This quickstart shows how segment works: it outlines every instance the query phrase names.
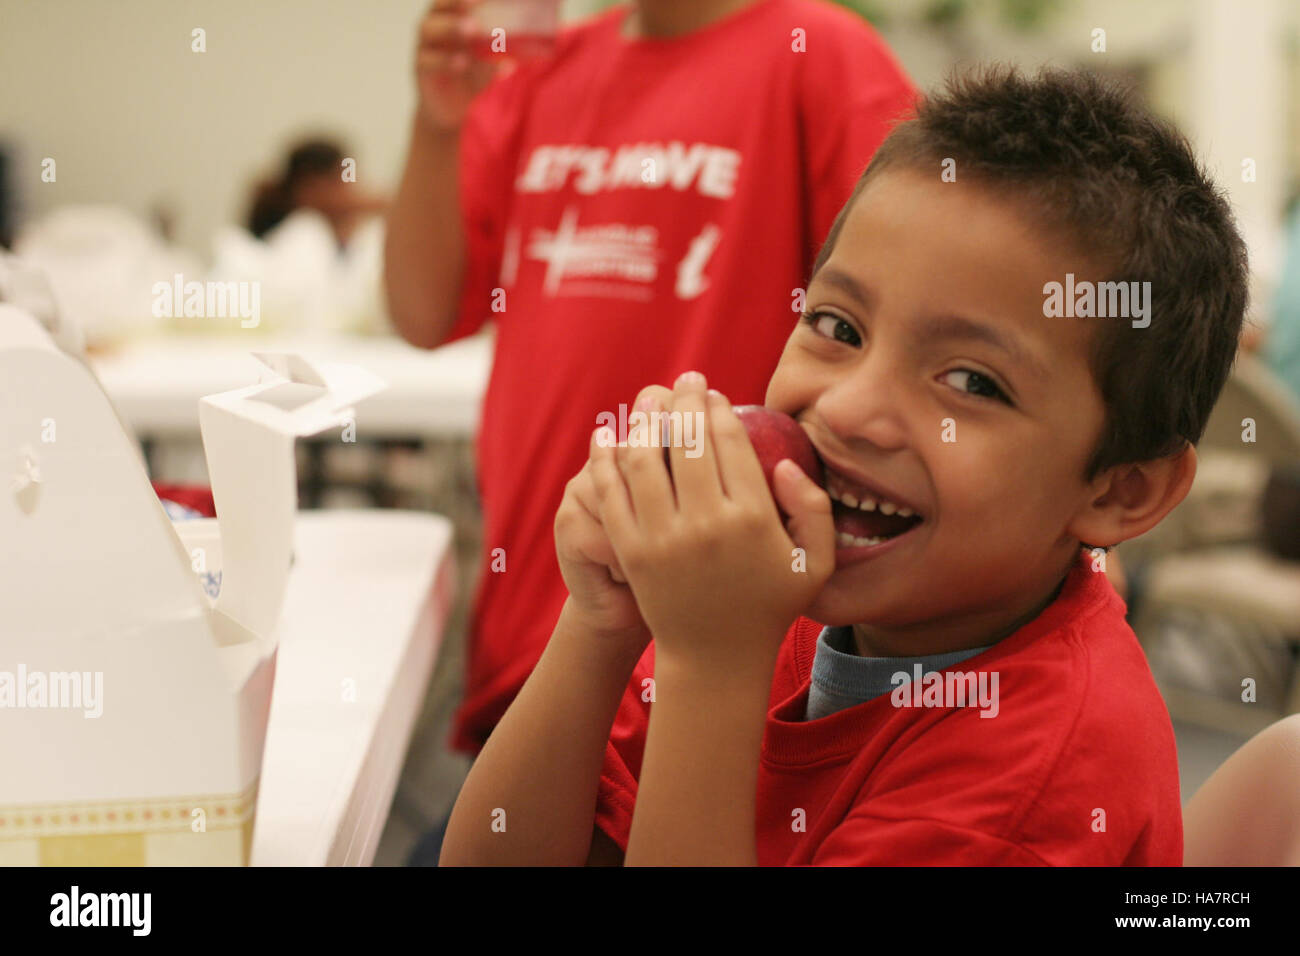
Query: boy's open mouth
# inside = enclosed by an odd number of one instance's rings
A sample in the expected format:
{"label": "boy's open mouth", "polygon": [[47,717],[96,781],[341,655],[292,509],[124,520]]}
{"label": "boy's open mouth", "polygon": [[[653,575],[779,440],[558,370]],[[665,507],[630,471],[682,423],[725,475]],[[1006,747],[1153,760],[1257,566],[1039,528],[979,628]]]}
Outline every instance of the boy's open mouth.
{"label": "boy's open mouth", "polygon": [[911,530],[925,519],[909,505],[890,498],[879,490],[834,473],[827,469],[827,491],[833,502],[833,519],[838,547],[870,547],[880,545]]}

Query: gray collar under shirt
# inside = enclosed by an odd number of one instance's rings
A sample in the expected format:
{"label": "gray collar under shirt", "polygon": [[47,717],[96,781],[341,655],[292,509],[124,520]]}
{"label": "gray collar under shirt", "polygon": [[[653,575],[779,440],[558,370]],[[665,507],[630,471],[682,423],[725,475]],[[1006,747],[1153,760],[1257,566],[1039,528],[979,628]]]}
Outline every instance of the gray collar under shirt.
{"label": "gray collar under shirt", "polygon": [[929,656],[911,657],[862,657],[854,653],[852,629],[848,627],[825,627],[817,639],[805,720],[817,720],[894,690],[893,675],[904,671],[910,681],[914,666],[921,664],[923,673],[938,671],[983,652],[988,646]]}

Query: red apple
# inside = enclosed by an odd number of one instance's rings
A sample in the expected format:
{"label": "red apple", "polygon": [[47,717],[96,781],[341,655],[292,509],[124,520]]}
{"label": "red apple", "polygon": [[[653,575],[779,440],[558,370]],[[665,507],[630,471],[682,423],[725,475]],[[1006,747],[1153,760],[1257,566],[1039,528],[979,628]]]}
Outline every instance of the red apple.
{"label": "red apple", "polygon": [[[789,457],[820,486],[825,486],[822,462],[802,427],[791,416],[757,405],[733,406],[735,413],[741,422],[757,455],[770,489],[772,489],[774,467],[780,461]],[[665,447],[665,461],[669,454]]]}
{"label": "red apple", "polygon": [[823,465],[807,435],[800,425],[788,415],[757,405],[734,406],[733,410],[742,423],[759,459],[770,488],[772,487],[774,467],[784,458],[792,459],[818,485],[824,487]]}

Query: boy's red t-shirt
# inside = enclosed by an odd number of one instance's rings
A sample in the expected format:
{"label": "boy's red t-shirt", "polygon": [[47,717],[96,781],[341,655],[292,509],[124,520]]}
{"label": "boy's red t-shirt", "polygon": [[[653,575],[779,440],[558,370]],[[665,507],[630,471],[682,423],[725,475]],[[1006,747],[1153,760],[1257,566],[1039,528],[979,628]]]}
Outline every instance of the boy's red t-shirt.
{"label": "boy's red t-shirt", "polygon": [[[803,721],[819,625],[801,617],[786,636],[776,666],[762,748],[757,797],[757,853],[761,865],[1182,865],[1183,839],[1177,756],[1171,721],[1142,651],[1124,616],[1124,605],[1102,573],[1093,572],[1086,552],[1070,573],[1059,596],[1040,616],[988,650],[944,670],[998,673],[997,715],[982,718],[978,707],[895,707],[890,693],[811,722]],[[596,824],[626,851],[649,718],[643,681],[654,674],[653,643],[639,663],[621,702],[606,751],[597,804]]]}
{"label": "boy's red t-shirt", "polygon": [[600,413],[616,415],[646,384],[670,385],[681,372],[696,368],[736,403],[759,403],[797,314],[816,252],[859,175],[894,121],[911,107],[914,90],[877,35],[859,17],[820,0],[763,0],[681,39],[628,41],[620,33],[626,6],[562,32],[553,59],[524,65],[494,82],[473,104],[462,134],[460,186],[468,259],[461,311],[452,339],[471,333],[490,318],[497,325],[495,355],[476,447],[485,524],[478,599],[470,633],[466,697],[457,718],[453,745],[478,752],[540,657],[566,595],[554,551],[553,522],[566,482],[582,468]]}

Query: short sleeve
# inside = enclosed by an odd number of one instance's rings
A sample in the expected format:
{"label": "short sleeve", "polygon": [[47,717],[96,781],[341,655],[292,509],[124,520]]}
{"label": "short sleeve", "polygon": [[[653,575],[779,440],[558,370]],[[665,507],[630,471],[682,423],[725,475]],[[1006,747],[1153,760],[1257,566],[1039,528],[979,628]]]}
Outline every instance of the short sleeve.
{"label": "short sleeve", "polygon": [[1025,848],[992,835],[942,822],[922,819],[888,820],[861,814],[851,815],[823,841],[813,856],[812,864],[822,866],[1048,866],[1044,860]]}
{"label": "short sleeve", "polygon": [[466,265],[456,323],[446,341],[450,342],[478,331],[491,314],[492,290],[498,285],[507,223],[514,190],[514,180],[534,76],[523,67],[509,74],[496,77],[471,106],[462,130],[458,166],[461,221],[466,241]]}
{"label": "short sleeve", "polygon": [[652,641],[634,669],[616,713],[607,744],[598,787],[595,822],[626,854],[649,723],[649,710],[653,684],[647,684],[654,671],[654,646]]}
{"label": "short sleeve", "polygon": [[808,258],[810,266],[839,212],[878,147],[898,120],[907,116],[914,106],[916,90],[881,38],[864,21],[848,11],[835,11],[836,17],[849,22],[830,24],[809,32],[800,93],[801,124],[803,129],[804,167],[807,171],[805,206],[808,211],[811,248]]}

